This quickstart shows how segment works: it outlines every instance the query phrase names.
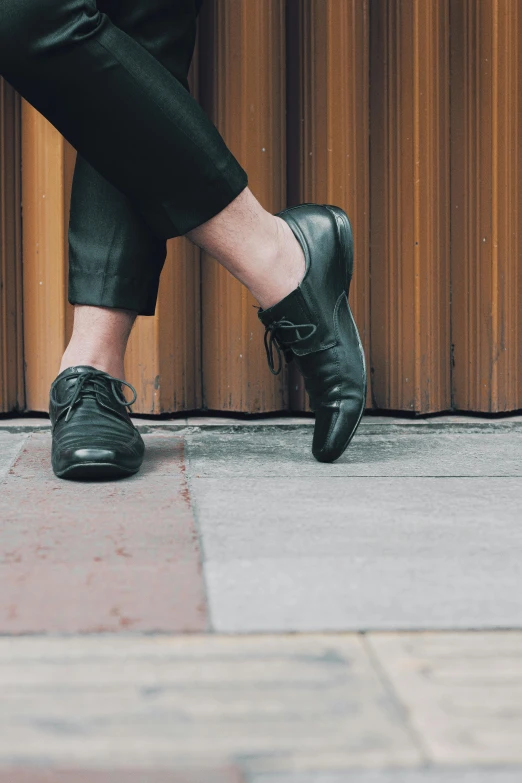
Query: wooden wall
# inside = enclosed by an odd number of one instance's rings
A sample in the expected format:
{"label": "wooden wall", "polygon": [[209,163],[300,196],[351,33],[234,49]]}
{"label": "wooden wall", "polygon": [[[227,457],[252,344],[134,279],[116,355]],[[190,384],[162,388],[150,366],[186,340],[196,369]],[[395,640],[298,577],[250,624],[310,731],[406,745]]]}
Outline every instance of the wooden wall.
{"label": "wooden wall", "polygon": [[[355,236],[355,273],[350,298],[371,370],[367,407],[419,413],[448,411],[505,412],[522,409],[522,150],[522,7],[514,0],[204,0],[190,86],[249,175],[249,187],[269,212],[306,201],[338,204],[350,214]],[[47,411],[49,389],[71,330],[72,308],[67,301],[67,233],[70,187],[76,152],[42,116],[0,79],[0,411]],[[131,336],[126,363],[127,378],[139,390],[134,412],[152,414],[204,409],[247,413],[309,409],[301,380],[291,365],[278,377],[272,376],[266,364],[261,327],[251,294],[211,258],[181,236],[169,241],[156,316],[139,318]]]}

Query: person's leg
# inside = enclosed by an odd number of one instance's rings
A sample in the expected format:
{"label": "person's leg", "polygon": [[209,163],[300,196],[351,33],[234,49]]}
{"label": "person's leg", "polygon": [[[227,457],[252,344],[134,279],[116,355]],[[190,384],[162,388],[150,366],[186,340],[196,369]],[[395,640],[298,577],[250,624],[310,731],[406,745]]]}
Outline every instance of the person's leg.
{"label": "person's leg", "polygon": [[[353,266],[353,240],[347,215],[335,206],[306,204],[271,217],[246,192],[247,176],[202,108],[154,57],[101,13],[93,0],[3,0],[0,22],[0,72],[25,98],[43,114],[96,170],[132,200],[156,235],[167,238],[195,231],[191,236],[214,255],[268,304],[281,294],[283,299],[258,311],[265,328],[265,345],[273,373],[273,345],[283,347],[287,361],[295,356],[316,414],[313,454],[322,461],[333,461],[343,452],[357,428],[364,405],[366,375],[359,337],[348,304],[347,294]],[[304,254],[306,263],[304,280],[285,297],[284,292],[299,279],[300,254],[286,229],[276,228],[277,218],[286,221]],[[241,234],[242,246],[254,249],[255,258],[243,261],[235,240],[229,241],[228,233]],[[295,260],[295,277],[282,279],[279,262],[287,260],[287,254]],[[242,194],[243,199],[230,222],[226,208]],[[237,218],[252,222],[237,226]],[[222,211],[225,215],[205,228]],[[266,282],[273,272],[277,283]],[[281,251],[280,237],[288,250]]]}
{"label": "person's leg", "polygon": [[[69,234],[69,301],[75,305],[73,334],[61,360],[59,372],[75,364],[93,366],[124,379],[124,356],[128,338],[136,315],[154,315],[160,276],[166,253],[166,243],[147,224],[134,204],[127,196],[109,182],[78,153],[72,186]],[[264,210],[248,187],[216,216],[187,234],[188,238],[209,252],[250,289],[264,308],[275,302],[297,285],[304,273],[304,257],[300,246],[286,223]],[[112,22],[146,49],[189,91],[188,74],[195,42],[197,17],[201,2],[192,9],[185,3],[165,3],[161,0],[129,0],[124,5],[114,0],[98,0],[98,9],[107,14]]]}
{"label": "person's leg", "polygon": [[[124,356],[129,335],[137,315],[154,315],[160,278],[166,255],[166,240],[155,233],[146,222],[132,200],[106,180],[81,154],[77,155],[72,185],[69,230],[69,302],[74,305],[74,326],[71,339],[62,357],[59,373],[74,365],[89,365],[124,379]],[[111,21],[153,55],[177,80],[189,92],[188,74],[194,50],[197,21],[201,0],[195,4],[152,0],[128,0],[123,4],[117,0],[98,0],[98,9],[108,15]]]}
{"label": "person's leg", "polygon": [[263,309],[270,307],[296,288],[304,276],[305,262],[303,250],[289,226],[283,219],[265,211],[248,187],[236,199],[216,216],[186,234],[189,239],[209,253],[249,289]]}
{"label": "person's leg", "polygon": [[[296,288],[304,276],[305,262],[302,248],[286,221],[265,211],[248,187],[217,215],[186,234],[191,241],[211,254],[251,291],[263,309],[270,307]],[[127,309],[114,309],[110,306],[75,305],[74,327],[71,339],[62,357],[59,373],[73,365],[88,365],[96,367],[117,377],[124,378],[124,357],[128,339],[138,312]],[[86,289],[83,299],[89,297]]]}
{"label": "person's leg", "polygon": [[[247,185],[247,174],[229,150],[219,132],[203,109],[173,75],[148,51],[111,21],[96,5],[95,0],[2,0],[0,19],[0,73],[31,104],[47,118],[85,159],[112,184],[131,199],[157,235],[165,239],[183,234],[214,216],[232,201]],[[191,4],[194,0],[179,0]]]}

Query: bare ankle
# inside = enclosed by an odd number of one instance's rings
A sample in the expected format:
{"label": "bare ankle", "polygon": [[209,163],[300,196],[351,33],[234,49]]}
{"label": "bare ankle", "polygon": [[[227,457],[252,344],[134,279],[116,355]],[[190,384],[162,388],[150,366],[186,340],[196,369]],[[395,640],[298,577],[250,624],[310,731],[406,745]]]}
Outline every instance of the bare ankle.
{"label": "bare ankle", "polygon": [[187,233],[187,237],[211,255],[248,288],[264,309],[273,305],[297,287],[306,272],[303,250],[288,224],[282,219],[266,211],[247,187],[244,191],[223,210],[207,222]]}
{"label": "bare ankle", "polygon": [[86,305],[75,305],[73,335],[63,355],[59,372],[73,366],[91,366],[124,380],[124,357],[128,339],[137,314],[135,311]]}
{"label": "bare ankle", "polygon": [[256,282],[255,287],[250,289],[255,295],[263,309],[271,307],[297,288],[305,274],[306,264],[303,250],[288,224],[281,218],[274,216],[277,223],[278,244],[279,250],[271,269],[267,271],[263,278]]}
{"label": "bare ankle", "polygon": [[89,366],[107,373],[115,377],[125,380],[123,357],[103,357],[79,351],[68,351],[63,354],[58,374],[71,367],[84,366]]}

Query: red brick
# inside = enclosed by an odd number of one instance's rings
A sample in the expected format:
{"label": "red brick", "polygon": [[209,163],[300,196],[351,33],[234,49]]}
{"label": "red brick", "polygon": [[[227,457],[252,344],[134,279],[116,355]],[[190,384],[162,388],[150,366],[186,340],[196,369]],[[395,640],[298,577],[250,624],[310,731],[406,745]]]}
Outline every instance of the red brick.
{"label": "red brick", "polygon": [[116,481],[92,482],[66,481],[53,475],[50,463],[50,434],[33,433],[0,488],[1,551],[0,556],[0,633],[36,632],[201,631],[207,626],[206,600],[201,570],[199,546],[185,474],[183,438],[174,434],[146,436],[147,453],[141,471],[132,477]]}

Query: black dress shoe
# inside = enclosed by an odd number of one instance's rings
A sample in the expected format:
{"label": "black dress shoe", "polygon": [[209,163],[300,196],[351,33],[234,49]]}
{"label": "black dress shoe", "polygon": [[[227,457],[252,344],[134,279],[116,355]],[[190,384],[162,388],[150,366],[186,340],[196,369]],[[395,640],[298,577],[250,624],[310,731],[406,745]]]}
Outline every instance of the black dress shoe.
{"label": "black dress shoe", "polygon": [[[258,308],[258,317],[265,326],[264,342],[270,371],[276,375],[282,370],[281,350],[287,363],[294,360],[304,380],[315,422],[312,452],[316,459],[323,462],[332,462],[344,452],[355,434],[365,407],[367,378],[364,354],[357,328],[348,303],[349,289],[353,271],[353,239],[351,225],[346,213],[340,207],[307,203],[285,209],[276,215],[287,222],[303,249],[306,262],[305,275],[298,287],[279,302],[268,309]],[[274,366],[273,345],[277,350],[278,368]]]}
{"label": "black dress shoe", "polygon": [[[93,479],[122,477],[137,473],[142,463],[145,449],[142,437],[131,421],[127,408],[136,401],[136,391],[132,385],[91,366],[77,366],[68,368],[58,375],[51,385],[49,411],[52,428],[52,453],[51,458],[53,470],[57,477],[72,479],[88,478]],[[125,384],[133,391],[134,396],[130,403],[126,401],[118,384]]]}

